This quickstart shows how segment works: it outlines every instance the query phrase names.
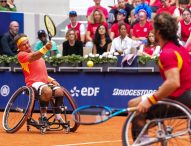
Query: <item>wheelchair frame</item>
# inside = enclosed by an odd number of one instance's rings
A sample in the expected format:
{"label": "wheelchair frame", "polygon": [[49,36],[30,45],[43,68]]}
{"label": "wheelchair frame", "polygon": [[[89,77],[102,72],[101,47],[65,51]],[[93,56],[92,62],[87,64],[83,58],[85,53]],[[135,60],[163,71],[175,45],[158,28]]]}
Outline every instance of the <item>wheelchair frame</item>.
{"label": "wheelchair frame", "polygon": [[[187,107],[181,103],[177,101],[168,99],[169,100],[158,101],[156,105],[160,108],[159,109],[165,106],[166,108],[163,112],[157,111],[159,113],[154,115],[154,112],[153,114],[153,118],[149,119],[148,117],[144,126],[140,131],[138,135],[134,140],[132,131],[136,131],[135,127],[132,127],[132,123],[135,119],[137,113],[136,111],[131,113],[126,120],[123,127],[122,136],[122,141],[124,146],[150,146],[150,145],[154,146],[158,145],[165,146],[169,146],[173,145],[173,141],[174,142],[178,145],[177,143],[180,142],[180,145],[187,142],[187,144],[191,144],[191,110]],[[185,138],[183,143],[181,138]],[[178,114],[178,116],[174,116],[173,113],[174,115]],[[150,110],[151,112],[152,108],[151,106]],[[146,135],[149,137],[144,137]]]}
{"label": "wheelchair frame", "polygon": [[[71,112],[77,108],[77,104],[76,103],[68,91],[63,87],[62,88],[64,93],[63,106],[60,107],[61,111],[61,115],[63,115],[63,120],[65,121],[61,123],[55,120],[51,121],[55,115],[54,110],[54,104],[53,99],[50,101],[52,110],[52,113],[49,114],[47,123],[43,123],[43,124],[33,118],[34,109],[35,109],[36,102],[40,100],[35,95],[34,91],[31,87],[23,86],[18,89],[11,97],[8,102],[4,111],[3,118],[2,122],[4,130],[8,133],[13,133],[18,131],[24,124],[27,120],[27,131],[30,131],[32,126],[40,130],[41,134],[43,134],[47,131],[58,131],[65,130],[65,133],[74,132],[78,129],[79,125],[79,124],[72,121],[72,119],[68,120],[68,116],[70,112],[68,110],[67,105],[64,105],[64,104],[68,104],[70,107]],[[77,115],[78,117],[76,118],[81,118]]]}

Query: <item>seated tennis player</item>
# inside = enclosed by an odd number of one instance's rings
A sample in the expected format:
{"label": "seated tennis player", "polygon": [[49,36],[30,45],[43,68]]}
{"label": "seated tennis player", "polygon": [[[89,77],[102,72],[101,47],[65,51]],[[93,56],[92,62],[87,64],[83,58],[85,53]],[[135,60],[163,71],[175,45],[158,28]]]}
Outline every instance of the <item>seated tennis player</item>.
{"label": "seated tennis player", "polygon": [[[167,13],[162,13],[157,15],[154,19],[154,24],[155,36],[160,45],[162,50],[159,57],[159,63],[160,71],[164,81],[156,92],[149,96],[141,96],[133,99],[128,102],[129,107],[133,107],[137,106],[138,110],[140,113],[134,121],[134,126],[139,127],[140,131],[134,131],[132,135],[136,138],[144,125],[145,121],[145,114],[150,108],[150,107],[155,105],[158,101],[166,98],[170,98],[174,100],[178,101],[191,108],[191,59],[186,49],[181,46],[178,41],[176,33],[177,33],[177,21]],[[159,111],[163,109],[157,109]]]}
{"label": "seated tennis player", "polygon": [[19,53],[18,54],[18,61],[20,62],[25,78],[26,85],[30,87],[33,87],[40,97],[40,107],[41,117],[39,118],[39,122],[46,123],[47,119],[46,116],[47,112],[47,108],[50,100],[53,96],[55,99],[55,107],[57,107],[55,110],[55,120],[58,120],[59,122],[63,122],[63,121],[60,114],[62,109],[58,108],[62,105],[63,99],[63,92],[58,82],[54,79],[48,76],[46,67],[44,59],[41,57],[44,55],[52,48],[52,45],[50,41],[39,50],[35,52],[33,52],[31,47],[29,43],[29,40],[25,34],[17,34],[14,39],[17,45]]}

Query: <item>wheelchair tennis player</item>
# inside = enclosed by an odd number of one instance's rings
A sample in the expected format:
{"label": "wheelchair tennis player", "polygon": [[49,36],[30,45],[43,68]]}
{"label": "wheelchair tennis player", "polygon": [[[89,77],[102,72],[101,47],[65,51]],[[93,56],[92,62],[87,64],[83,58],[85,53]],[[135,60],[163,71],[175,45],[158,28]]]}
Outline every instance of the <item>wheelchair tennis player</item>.
{"label": "wheelchair tennis player", "polygon": [[39,122],[46,123],[48,118],[46,116],[47,112],[47,108],[50,100],[53,96],[55,99],[55,120],[58,120],[58,122],[63,122],[63,120],[61,117],[60,112],[61,114],[61,109],[59,108],[62,104],[63,100],[63,92],[58,82],[54,79],[49,76],[48,75],[44,59],[41,57],[44,55],[52,48],[52,45],[50,41],[38,51],[34,52],[33,52],[31,47],[29,43],[29,40],[25,34],[19,34],[14,38],[18,48],[19,53],[18,54],[18,61],[20,62],[25,79],[26,85],[33,88],[37,93],[40,97],[40,107],[41,117],[39,118]]}
{"label": "wheelchair tennis player", "polygon": [[[153,108],[157,101],[168,98],[179,101],[188,107],[191,107],[191,58],[185,48],[179,45],[177,35],[177,21],[168,14],[166,13],[162,13],[157,15],[154,19],[154,28],[155,36],[161,47],[161,51],[158,64],[159,64],[160,70],[161,75],[164,81],[157,91],[151,95],[146,95],[139,97],[133,99],[129,101],[128,106],[131,107],[137,106],[139,112],[136,116],[136,120],[133,121],[133,127],[137,127],[134,129],[140,129],[140,131],[132,131],[134,140],[139,134],[144,126],[146,120],[145,118],[147,113],[152,105]],[[157,109],[156,112],[160,110],[166,110],[164,109]]]}

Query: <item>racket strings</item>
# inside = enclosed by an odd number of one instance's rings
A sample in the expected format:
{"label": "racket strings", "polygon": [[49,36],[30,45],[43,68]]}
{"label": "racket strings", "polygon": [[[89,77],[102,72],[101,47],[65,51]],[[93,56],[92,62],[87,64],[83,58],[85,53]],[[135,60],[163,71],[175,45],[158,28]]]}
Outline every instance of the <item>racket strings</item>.
{"label": "racket strings", "polygon": [[85,124],[98,123],[105,120],[110,116],[110,112],[108,110],[101,108],[90,108],[86,109],[83,109],[77,112],[78,113],[75,113],[80,115],[80,117],[79,119],[76,120],[80,120],[78,122]]}

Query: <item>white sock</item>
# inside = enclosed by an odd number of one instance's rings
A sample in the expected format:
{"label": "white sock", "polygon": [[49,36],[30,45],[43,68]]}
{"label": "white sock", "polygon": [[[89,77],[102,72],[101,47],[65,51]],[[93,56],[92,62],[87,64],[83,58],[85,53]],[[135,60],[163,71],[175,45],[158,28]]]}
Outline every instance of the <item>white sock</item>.
{"label": "white sock", "polygon": [[60,114],[55,114],[55,119],[58,120],[62,118]]}

